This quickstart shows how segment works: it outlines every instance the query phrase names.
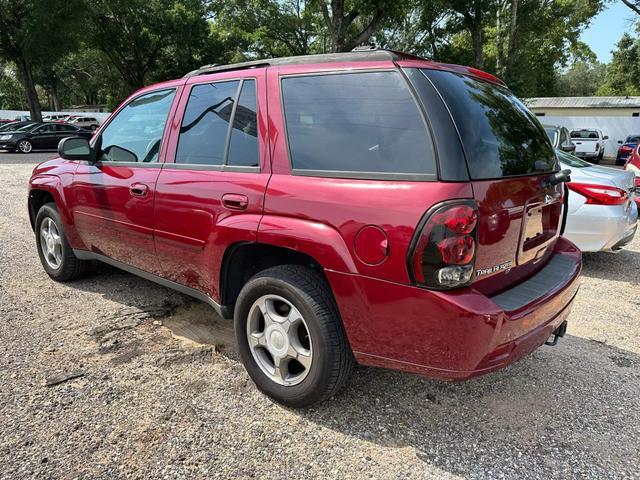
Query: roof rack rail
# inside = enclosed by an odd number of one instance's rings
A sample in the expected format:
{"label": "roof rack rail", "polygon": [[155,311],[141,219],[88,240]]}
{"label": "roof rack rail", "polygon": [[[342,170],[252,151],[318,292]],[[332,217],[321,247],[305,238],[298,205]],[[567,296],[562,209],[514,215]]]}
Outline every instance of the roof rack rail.
{"label": "roof rack rail", "polygon": [[350,61],[394,61],[411,58],[414,59],[423,59],[413,55],[372,46],[355,47],[356,48],[349,52],[297,56],[276,58],[256,60],[233,64],[225,65],[210,64],[188,73],[183,78],[219,72],[283,65],[297,65],[317,63],[332,63]]}

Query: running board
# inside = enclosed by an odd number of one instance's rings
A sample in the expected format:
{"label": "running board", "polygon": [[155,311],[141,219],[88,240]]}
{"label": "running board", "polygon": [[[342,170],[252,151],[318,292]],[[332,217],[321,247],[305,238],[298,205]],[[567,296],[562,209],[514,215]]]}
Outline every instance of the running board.
{"label": "running board", "polygon": [[205,293],[187,286],[164,278],[100,254],[85,250],[79,250],[73,249],[74,255],[81,260],[96,260],[110,265],[168,288],[192,297],[210,305],[222,318],[229,319],[233,318],[233,312],[227,307],[219,304]]}

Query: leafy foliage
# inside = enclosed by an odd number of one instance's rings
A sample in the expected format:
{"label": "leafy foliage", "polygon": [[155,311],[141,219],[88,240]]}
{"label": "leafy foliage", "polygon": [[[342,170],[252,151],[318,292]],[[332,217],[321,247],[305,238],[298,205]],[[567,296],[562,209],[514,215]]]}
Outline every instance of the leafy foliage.
{"label": "leafy foliage", "polygon": [[[622,38],[609,67],[598,64],[592,51],[578,39],[583,31],[607,0],[195,0],[0,0],[0,87],[0,105],[24,106],[25,100],[32,111],[39,110],[39,95],[54,108],[72,104],[107,104],[112,107],[133,91],[149,83],[179,77],[203,64],[236,62],[241,60],[350,50],[359,45],[373,44],[420,55],[439,61],[477,66],[502,77],[519,96],[615,94],[629,94],[640,92],[638,77],[640,47],[637,38],[628,35]],[[640,2],[627,0],[631,9]]]}

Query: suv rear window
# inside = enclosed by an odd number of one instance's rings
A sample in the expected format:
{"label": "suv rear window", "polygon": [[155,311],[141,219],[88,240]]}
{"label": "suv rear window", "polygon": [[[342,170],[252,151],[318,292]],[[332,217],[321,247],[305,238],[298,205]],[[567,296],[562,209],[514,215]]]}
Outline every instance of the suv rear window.
{"label": "suv rear window", "polygon": [[536,119],[518,99],[508,90],[492,83],[455,73],[426,69],[422,71],[432,82],[446,103],[457,126],[464,148],[471,179],[488,179],[524,175],[540,174],[557,170],[557,160],[552,146],[543,128]]}
{"label": "suv rear window", "polygon": [[342,177],[372,178],[394,176],[398,178],[420,176],[434,177],[435,171],[433,147],[420,111],[402,76],[395,71],[347,73],[286,77],[282,80],[283,104],[293,173]]}

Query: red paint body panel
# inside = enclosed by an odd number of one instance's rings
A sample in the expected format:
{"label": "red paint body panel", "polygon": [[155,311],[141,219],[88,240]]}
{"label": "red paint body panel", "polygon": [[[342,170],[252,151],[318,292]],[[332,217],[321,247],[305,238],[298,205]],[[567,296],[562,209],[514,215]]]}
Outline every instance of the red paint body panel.
{"label": "red paint body panel", "polygon": [[[69,189],[67,201],[75,222],[75,230],[87,249],[133,266],[157,275],[162,273],[155,251],[153,237],[154,217],[155,184],[161,168],[143,168],[131,166],[97,165],[82,162],[75,171],[73,184]],[[130,191],[130,186],[137,183],[146,185],[148,189],[147,194],[141,197],[133,196]]]}
{"label": "red paint body panel", "polygon": [[[490,298],[472,287],[449,292],[437,292],[367,277],[327,271],[327,276],[336,297],[350,342],[357,359],[363,364],[400,369],[444,379],[463,379],[493,370],[512,362],[541,345],[566,317],[579,285],[579,275],[581,267],[581,253],[568,241],[562,239],[555,244],[554,255],[565,255],[572,259],[573,269],[569,281],[557,285],[552,291],[516,312],[504,312]],[[491,355],[496,351],[506,351],[507,355]]]}
{"label": "red paint body panel", "polygon": [[[29,189],[50,191],[58,206],[72,248],[90,250],[204,293],[214,300],[220,302],[222,261],[229,248],[243,242],[258,242],[306,253],[323,268],[335,296],[350,344],[359,363],[398,369],[444,379],[461,379],[495,370],[523,356],[544,342],[566,317],[578,287],[581,259],[578,249],[551,230],[547,245],[531,247],[537,258],[523,258],[527,225],[522,219],[533,216],[541,226],[555,222],[559,213],[558,190],[541,191],[541,176],[470,182],[371,180],[295,176],[291,174],[280,94],[280,76],[351,70],[390,70],[401,66],[441,69],[475,76],[500,85],[501,80],[473,69],[407,58],[396,63],[389,61],[294,65],[248,69],[195,76],[145,88],[133,95],[109,118],[113,118],[126,103],[140,94],[169,87],[177,89],[165,129],[157,165],[145,168],[134,165],[101,165],[57,159],[42,164],[34,170]],[[183,170],[174,164],[182,118],[192,85],[241,78],[257,80],[259,169],[235,171],[191,167]],[[473,198],[479,206],[477,269],[488,268],[507,260],[514,264],[509,272],[491,272],[464,288],[440,292],[412,286],[407,267],[408,252],[417,227],[426,211],[442,201]],[[514,312],[504,312],[492,299],[492,295],[509,290],[543,268],[554,254],[568,257],[573,268],[569,279]],[[132,193],[131,184],[143,184],[147,190],[143,197]]]}

